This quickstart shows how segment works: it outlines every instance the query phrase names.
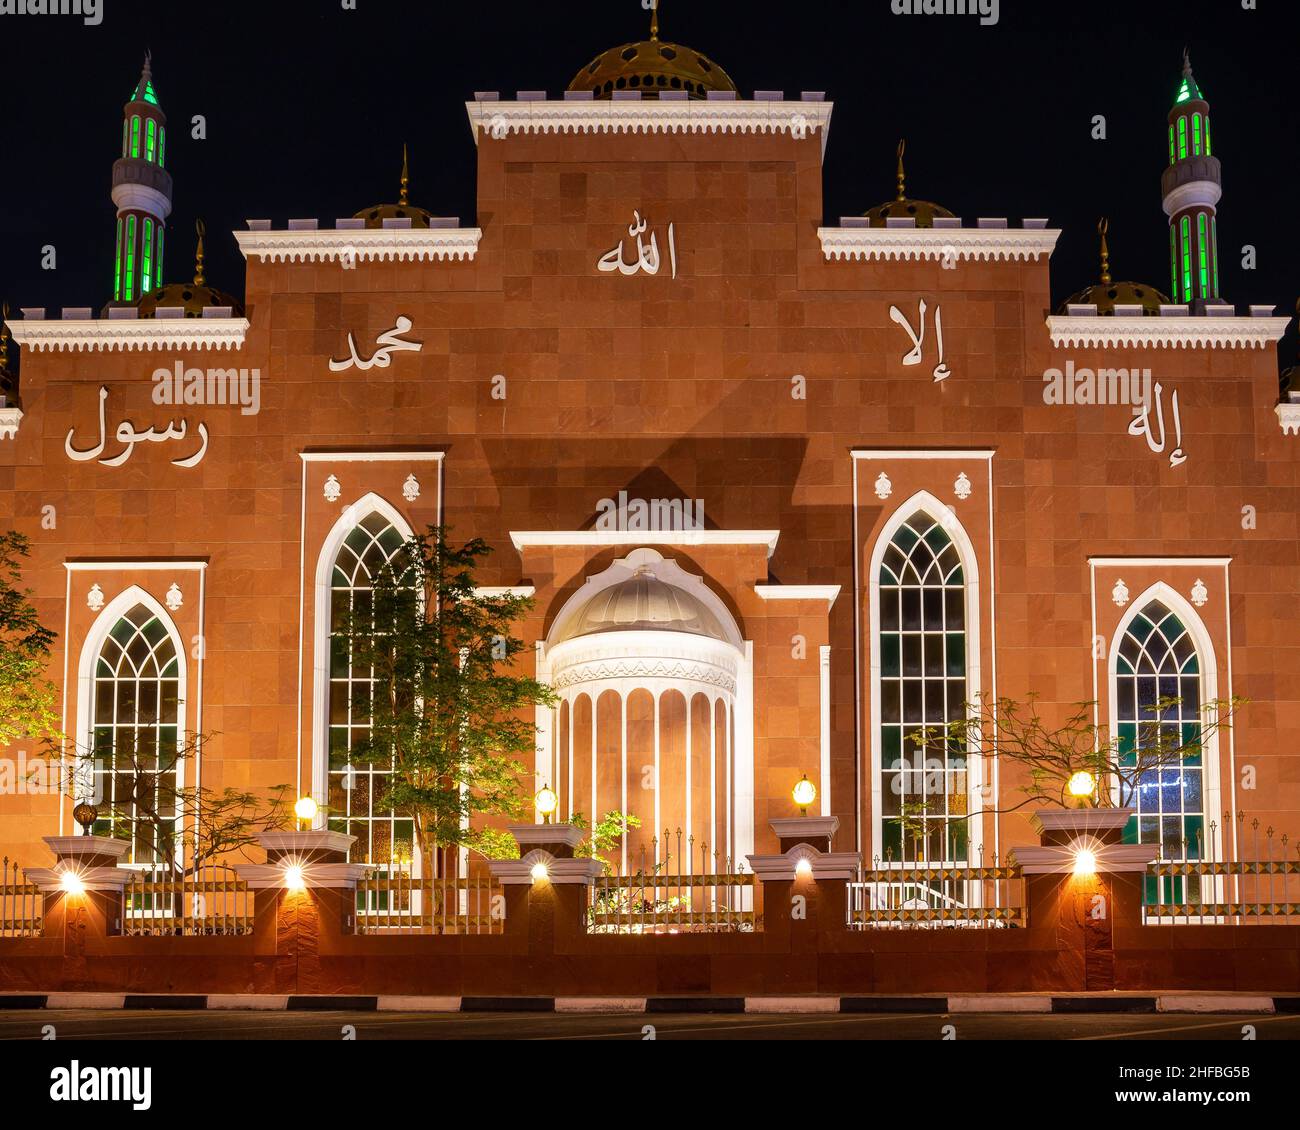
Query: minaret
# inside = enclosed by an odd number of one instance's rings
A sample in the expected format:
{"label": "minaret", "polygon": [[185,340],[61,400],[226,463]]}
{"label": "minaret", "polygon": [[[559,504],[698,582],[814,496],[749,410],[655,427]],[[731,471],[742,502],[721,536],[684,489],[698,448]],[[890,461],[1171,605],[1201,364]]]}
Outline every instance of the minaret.
{"label": "minaret", "polygon": [[158,285],[163,275],[163,226],[172,206],[172,178],[165,170],[166,120],[152,85],[150,56],[146,54],[142,75],[124,112],[121,156],[113,166],[112,198],[118,210],[112,305],[132,305]]}
{"label": "minaret", "polygon": [[1220,161],[1212,153],[1209,107],[1193,75],[1189,57],[1185,51],[1182,81],[1173,107],[1168,114],[1169,165],[1162,176],[1163,207],[1170,220],[1170,256],[1174,302],[1202,310],[1206,302],[1220,298],[1216,208],[1222,194]]}

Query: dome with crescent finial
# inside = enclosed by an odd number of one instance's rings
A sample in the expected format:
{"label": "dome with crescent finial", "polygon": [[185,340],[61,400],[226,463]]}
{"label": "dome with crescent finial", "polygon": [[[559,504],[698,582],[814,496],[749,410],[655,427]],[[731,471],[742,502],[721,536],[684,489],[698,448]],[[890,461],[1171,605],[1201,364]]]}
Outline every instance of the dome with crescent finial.
{"label": "dome with crescent finial", "polygon": [[141,318],[156,317],[158,309],[183,308],[185,318],[202,318],[204,309],[230,307],[232,316],[243,316],[243,304],[236,298],[207,285],[204,266],[204,242],[205,228],[201,220],[196,222],[197,239],[194,277],[189,283],[170,283],[156,288],[143,295],[136,305]]}
{"label": "dome with crescent finial", "polygon": [[908,197],[906,193],[906,180],[904,164],[905,141],[900,139],[897,151],[897,191],[895,199],[874,207],[863,214],[869,221],[871,227],[888,227],[888,219],[914,219],[916,228],[933,228],[935,218],[953,218],[953,212],[933,202]]}
{"label": "dome with crescent finial", "polygon": [[400,181],[398,202],[378,205],[358,211],[353,218],[364,220],[366,228],[383,228],[385,219],[410,219],[412,228],[428,229],[431,225],[432,214],[424,208],[409,204],[409,169],[407,148],[404,144],[402,171]]}
{"label": "dome with crescent finial", "polygon": [[9,360],[10,333],[8,328],[9,308],[6,302],[3,307],[0,317],[0,396],[5,402],[5,406],[11,406],[9,402],[17,398],[17,375],[10,369]]}
{"label": "dome with crescent finial", "polygon": [[691,99],[705,99],[709,92],[735,92],[738,88],[723,68],[700,51],[659,39],[658,4],[652,10],[650,38],[609,49],[599,55],[575,75],[568,88],[571,92],[590,91],[596,99],[611,99],[616,92],[640,92],[642,98],[656,99],[664,92],[683,92]]}
{"label": "dome with crescent finial", "polygon": [[1160,306],[1170,304],[1170,299],[1152,285],[1128,281],[1114,281],[1111,277],[1107,237],[1109,226],[1108,220],[1104,219],[1099,222],[1098,233],[1100,238],[1101,272],[1099,281],[1069,297],[1062,305],[1059,312],[1063,314],[1070,305],[1096,305],[1098,315],[1115,316],[1116,307],[1129,306],[1141,306],[1142,316],[1157,316],[1161,314]]}

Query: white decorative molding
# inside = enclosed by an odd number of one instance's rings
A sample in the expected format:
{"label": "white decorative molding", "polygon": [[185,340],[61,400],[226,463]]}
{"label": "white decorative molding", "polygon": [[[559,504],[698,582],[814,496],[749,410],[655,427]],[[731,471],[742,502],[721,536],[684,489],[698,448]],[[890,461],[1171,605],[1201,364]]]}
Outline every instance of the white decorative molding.
{"label": "white decorative molding", "polygon": [[1046,319],[1053,347],[1104,346],[1194,348],[1263,348],[1280,340],[1291,320],[1277,317],[1247,317],[1065,316],[1053,315]]}
{"label": "white decorative molding", "polygon": [[164,601],[170,611],[175,612],[183,606],[184,600],[182,592],[179,586],[174,582],[169,588],[165,594]]}
{"label": "white decorative molding", "polygon": [[371,260],[388,261],[472,260],[476,256],[482,234],[479,228],[370,228],[349,230],[235,231],[234,236],[245,258],[274,262],[313,262],[341,260],[349,264]]}
{"label": "white decorative molding", "polygon": [[439,462],[444,459],[445,453],[441,451],[357,451],[337,452],[325,451],[315,452],[307,451],[298,453],[303,463],[328,462],[415,462],[428,461]]}
{"label": "white decorative molding", "polygon": [[1192,603],[1198,608],[1202,607],[1208,602],[1209,596],[1208,590],[1202,579],[1198,577],[1190,592]]}
{"label": "white decorative molding", "polygon": [[851,450],[851,456],[855,461],[874,459],[923,460],[950,459],[975,460],[991,460],[995,453],[995,449],[952,449],[868,449],[864,448]]}
{"label": "white decorative molding", "polygon": [[877,498],[883,501],[889,498],[893,492],[893,487],[892,482],[886,473],[882,471],[874,483],[874,490]]}
{"label": "white decorative molding", "polygon": [[595,99],[552,101],[477,101],[465,103],[476,146],[484,133],[499,141],[512,134],[539,133],[787,133],[798,139],[820,131],[824,155],[833,103],[827,101],[665,100],[612,101]]}
{"label": "white decorative molding", "polygon": [[1061,234],[1060,229],[1015,229],[824,227],[817,230],[825,260],[832,260],[1032,260],[1051,255]]}
{"label": "white decorative molding", "polygon": [[841,590],[840,585],[755,585],[755,592],[763,601],[784,601],[811,600],[826,601],[828,611],[834,604]]}
{"label": "white decorative molding", "polygon": [[323,495],[325,500],[332,503],[338,501],[341,496],[342,490],[340,482],[335,475],[330,474],[323,485]]}
{"label": "white decorative molding", "polygon": [[105,603],[105,597],[101,587],[98,583],[94,583],[88,593],[86,601],[88,609],[94,612],[99,612],[103,607]]}
{"label": "white decorative molding", "polygon": [[736,688],[736,676],[716,666],[684,659],[646,658],[627,658],[585,663],[571,663],[554,676],[553,686],[557,690],[563,690],[576,685],[618,679],[668,679],[717,687],[734,695]]}
{"label": "white decorative molding", "polygon": [[87,571],[156,571],[165,570],[204,571],[209,566],[206,559],[157,560],[97,559],[64,562],[64,568],[70,572]]}
{"label": "white decorative molding", "polygon": [[653,531],[584,530],[580,531],[512,531],[510,536],[516,550],[532,547],[588,546],[595,547],[626,546],[693,546],[728,545],[762,545],[767,547],[769,558],[774,553],[781,531],[733,531],[729,530]]}
{"label": "white decorative molding", "polygon": [[418,480],[413,474],[409,474],[403,484],[402,493],[406,501],[411,502],[415,501],[420,497],[421,491],[420,485]]}
{"label": "white decorative molding", "polygon": [[[1282,432],[1287,435],[1300,435],[1300,400],[1279,403],[1275,409]],[[0,412],[0,418],[4,414]]]}
{"label": "white decorative molding", "polygon": [[522,586],[481,586],[474,589],[476,596],[488,598],[496,598],[508,596],[522,598],[533,598],[537,592],[535,586],[524,585]]}
{"label": "white decorative molding", "polygon": [[0,440],[7,439],[15,439],[18,433],[23,413],[18,407],[0,407]]}
{"label": "white decorative molding", "polygon": [[246,318],[215,318],[173,318],[61,320],[22,319],[8,323],[13,339],[24,347],[37,351],[140,351],[197,349],[238,349],[243,347],[250,324]]}
{"label": "white decorative molding", "polygon": [[962,501],[968,500],[972,493],[973,489],[971,481],[965,472],[961,472],[954,483],[954,491],[958,499]]}
{"label": "white decorative molding", "polygon": [[1150,567],[1159,566],[1182,567],[1198,566],[1207,567],[1225,567],[1233,561],[1233,557],[1198,557],[1194,556],[1184,557],[1173,556],[1159,557],[1095,557],[1089,556],[1088,561],[1093,567]]}
{"label": "white decorative molding", "polygon": [[559,691],[580,685],[623,680],[642,681],[656,679],[693,684],[699,688],[716,688],[734,696],[737,690],[740,652],[727,642],[683,632],[634,630],[581,636],[555,643],[547,652],[552,671],[550,684]]}
{"label": "white decorative molding", "polygon": [[1123,607],[1128,604],[1130,597],[1130,591],[1122,579],[1118,579],[1112,590],[1112,601],[1119,607]]}

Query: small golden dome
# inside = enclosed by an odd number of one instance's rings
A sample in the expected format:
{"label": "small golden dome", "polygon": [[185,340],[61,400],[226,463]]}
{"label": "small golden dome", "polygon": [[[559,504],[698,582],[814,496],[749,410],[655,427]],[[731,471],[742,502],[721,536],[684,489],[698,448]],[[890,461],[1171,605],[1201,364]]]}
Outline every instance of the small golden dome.
{"label": "small golden dome", "polygon": [[0,397],[11,398],[16,396],[17,388],[17,377],[9,367],[9,353],[10,333],[8,328],[9,308],[7,303],[3,305],[0,317]]}
{"label": "small golden dome", "polygon": [[214,307],[230,307],[232,316],[243,316],[243,305],[238,299],[207,285],[204,272],[204,244],[205,227],[199,219],[196,223],[197,241],[194,279],[189,283],[174,283],[161,286],[143,295],[136,304],[140,317],[155,317],[158,309],[183,307],[187,318],[198,318],[203,316],[204,309]]}
{"label": "small golden dome", "polygon": [[658,6],[652,10],[651,33],[648,40],[626,44],[603,52],[576,74],[567,88],[571,91],[591,91],[596,99],[612,99],[614,92],[639,91],[643,98],[657,99],[662,91],[683,91],[692,99],[705,99],[710,91],[737,91],[736,85],[723,68],[701,53],[689,47],[662,41],[658,37]]}
{"label": "small golden dome", "polygon": [[1104,218],[1097,224],[1100,241],[1101,268],[1100,281],[1070,296],[1061,307],[1058,313],[1065,313],[1067,306],[1079,304],[1096,305],[1098,315],[1114,316],[1116,306],[1141,306],[1143,316],[1159,316],[1161,304],[1169,304],[1171,300],[1153,286],[1127,281],[1114,283],[1110,272],[1108,242],[1108,220]]}
{"label": "small golden dome", "polygon": [[872,208],[863,214],[869,221],[871,227],[887,227],[887,220],[893,218],[910,218],[916,220],[916,228],[933,228],[935,218],[953,218],[954,214],[942,206],[932,202],[908,197],[905,191],[905,173],[904,164],[905,140],[899,140],[897,152],[897,194],[895,199]]}
{"label": "small golden dome", "polygon": [[395,204],[384,204],[361,210],[354,214],[354,219],[364,219],[366,228],[382,228],[384,219],[410,219],[412,228],[429,228],[432,214],[425,209],[409,204],[409,170],[407,148],[404,144],[402,172],[400,180],[399,201]]}

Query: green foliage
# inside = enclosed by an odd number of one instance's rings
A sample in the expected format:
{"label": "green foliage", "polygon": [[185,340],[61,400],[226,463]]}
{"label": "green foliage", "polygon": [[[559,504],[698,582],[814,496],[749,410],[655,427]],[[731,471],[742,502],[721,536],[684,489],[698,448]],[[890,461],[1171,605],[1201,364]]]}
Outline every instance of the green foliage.
{"label": "green foliage", "polygon": [[[607,874],[618,869],[603,856],[604,852],[610,851],[620,843],[628,830],[641,828],[641,819],[631,813],[625,814],[617,810],[611,810],[601,817],[589,831],[589,835],[575,848],[575,856],[598,859],[603,863]],[[588,823],[584,813],[575,811],[569,819],[569,823],[577,828],[588,830]]]}
{"label": "green foliage", "polygon": [[476,852],[488,860],[506,860],[519,858],[520,853],[518,841],[507,831],[496,828],[486,827],[470,831],[466,837],[465,844],[470,850]]}
{"label": "green foliage", "polygon": [[43,627],[29,599],[30,592],[20,588],[22,559],[31,555],[28,537],[13,531],[0,534],[0,746],[23,738],[42,739],[57,736],[56,689],[45,674],[55,633]]}
{"label": "green foliage", "polygon": [[411,538],[373,580],[369,600],[358,600],[338,634],[350,649],[354,671],[369,671],[373,681],[370,701],[354,705],[370,728],[367,737],[351,752],[351,758],[394,770],[379,806],[411,817],[422,852],[471,843],[470,818],[477,814],[522,817],[531,805],[523,783],[528,773],[519,758],[532,759],[537,746],[533,707],[554,705],[555,695],[545,684],[511,671],[526,645],[512,634],[515,623],[533,607],[530,599],[509,594],[487,596],[478,590],[474,572],[491,547],[477,537],[458,547],[448,542],[445,529],[431,526],[426,534]]}

